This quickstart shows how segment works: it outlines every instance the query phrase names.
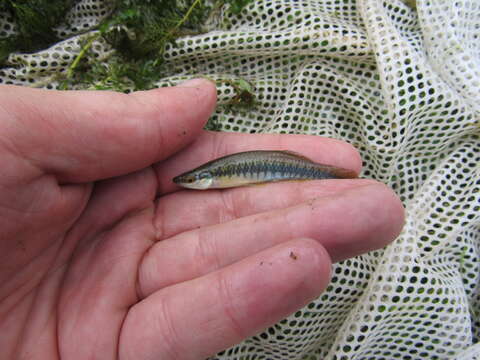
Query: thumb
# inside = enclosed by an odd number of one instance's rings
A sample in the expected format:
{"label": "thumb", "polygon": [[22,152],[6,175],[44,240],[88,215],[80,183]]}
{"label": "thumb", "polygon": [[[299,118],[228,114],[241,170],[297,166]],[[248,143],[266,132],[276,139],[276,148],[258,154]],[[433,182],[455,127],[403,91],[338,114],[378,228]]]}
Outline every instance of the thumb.
{"label": "thumb", "polygon": [[[10,86],[0,86],[0,153],[10,153],[27,165],[32,177],[46,172],[55,175],[60,183],[86,182],[128,173],[150,165],[169,156],[195,139],[214,108],[216,100],[215,85],[208,80],[196,79],[177,86],[127,94],[101,91],[52,91]],[[11,157],[1,156],[5,159]]]}

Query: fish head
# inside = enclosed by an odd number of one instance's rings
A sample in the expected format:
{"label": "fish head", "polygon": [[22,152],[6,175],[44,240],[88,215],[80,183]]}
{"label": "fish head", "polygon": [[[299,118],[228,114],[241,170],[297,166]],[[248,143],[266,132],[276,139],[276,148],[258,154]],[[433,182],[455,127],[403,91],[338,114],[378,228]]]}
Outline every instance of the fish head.
{"label": "fish head", "polygon": [[210,188],[213,183],[213,175],[208,171],[196,171],[192,172],[189,172],[178,176],[173,179],[173,182],[180,186],[191,189],[204,190]]}

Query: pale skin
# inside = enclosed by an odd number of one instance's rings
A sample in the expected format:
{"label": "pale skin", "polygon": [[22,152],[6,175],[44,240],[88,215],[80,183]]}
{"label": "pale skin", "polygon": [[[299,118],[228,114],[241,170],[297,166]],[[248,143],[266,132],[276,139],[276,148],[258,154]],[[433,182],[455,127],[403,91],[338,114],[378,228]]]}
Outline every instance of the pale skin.
{"label": "pale skin", "polygon": [[176,87],[127,95],[108,92],[58,92],[6,86],[0,88],[0,274],[0,359],[202,359],[237,343],[287,316],[318,296],[329,283],[331,263],[385,246],[399,234],[404,220],[403,207],[393,192],[378,182],[363,179],[290,182],[204,192],[181,189],[171,182],[172,177],[214,158],[236,152],[257,149],[294,150],[317,161],[361,171],[361,160],[354,147],[339,141],[311,136],[224,134],[201,130],[216,105],[215,86],[205,79]]}

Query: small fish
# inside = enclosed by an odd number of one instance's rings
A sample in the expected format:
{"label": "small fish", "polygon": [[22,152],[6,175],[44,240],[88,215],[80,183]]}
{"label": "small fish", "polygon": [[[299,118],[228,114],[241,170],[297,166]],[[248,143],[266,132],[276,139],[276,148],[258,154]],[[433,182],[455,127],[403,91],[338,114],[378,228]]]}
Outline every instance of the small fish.
{"label": "small fish", "polygon": [[198,190],[227,188],[278,181],[351,178],[358,177],[354,171],[333,166],[318,164],[299,154],[289,151],[247,151],[226,156],[209,162],[199,167],[175,177],[173,182],[183,187]]}

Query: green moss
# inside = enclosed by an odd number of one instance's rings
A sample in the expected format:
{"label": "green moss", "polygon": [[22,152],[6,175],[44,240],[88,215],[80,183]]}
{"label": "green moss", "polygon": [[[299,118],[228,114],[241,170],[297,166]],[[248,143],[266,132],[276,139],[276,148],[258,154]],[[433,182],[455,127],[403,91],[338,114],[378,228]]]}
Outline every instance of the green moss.
{"label": "green moss", "polygon": [[243,9],[245,7],[250,3],[253,1],[251,0],[234,0],[230,1],[224,1],[228,3],[229,3],[230,7],[229,6],[229,11],[234,14],[239,14]]}
{"label": "green moss", "polygon": [[73,0],[5,0],[0,3],[0,11],[9,15],[9,16],[16,25],[17,34],[0,42],[0,65],[5,59],[10,52],[31,52],[40,50],[59,40],[53,30],[57,26],[63,21],[67,12],[73,4]]}
{"label": "green moss", "polygon": [[224,83],[231,86],[235,92],[235,96],[225,105],[228,107],[236,107],[251,108],[256,105],[256,100],[254,92],[254,88],[252,84],[242,79],[238,79],[236,80],[218,80],[217,83]]}
{"label": "green moss", "polygon": [[[209,9],[199,0],[178,1],[164,0],[155,1],[145,0],[117,0],[115,10],[112,15],[99,26],[100,33],[88,39],[67,72],[67,77],[61,80],[61,88],[66,89],[77,87],[93,89],[108,89],[120,91],[149,89],[153,87],[155,82],[162,78],[163,54],[167,43],[173,43],[186,30],[199,32],[202,25],[209,13]],[[91,53],[91,47],[93,43],[100,35],[116,50],[108,59],[95,60],[95,56]]]}
{"label": "green moss", "polygon": [[406,4],[412,8],[412,9],[416,10],[416,0],[403,0],[405,4]]}
{"label": "green moss", "polygon": [[162,53],[167,43],[172,42],[181,34],[182,30],[200,31],[200,27],[208,16],[209,8],[199,0],[189,0],[183,1],[161,0],[152,1],[148,0],[122,0],[117,2],[116,9],[112,17],[106,20],[100,27],[104,37],[124,56],[128,58],[142,59],[146,57],[157,56]]}
{"label": "green moss", "polygon": [[143,90],[152,88],[156,82],[162,78],[163,70],[163,53],[168,42],[174,46],[177,38],[185,34],[197,34],[203,32],[203,25],[210,15],[220,7],[228,3],[232,12],[237,12],[253,0],[220,0],[209,2],[210,6],[206,6],[206,1],[196,0],[173,1],[169,0],[117,0],[115,10],[112,15],[99,26],[100,35],[117,51],[107,59],[103,59],[101,64],[91,60],[95,58],[89,52],[92,42],[87,41],[83,49],[69,70],[67,78],[62,80],[62,88],[68,89],[74,86],[99,89],[109,89],[121,91],[132,90]]}
{"label": "green moss", "polygon": [[0,39],[0,65],[2,65],[10,54],[16,50],[16,45],[15,47],[16,42],[11,38],[7,38],[9,39]]}

